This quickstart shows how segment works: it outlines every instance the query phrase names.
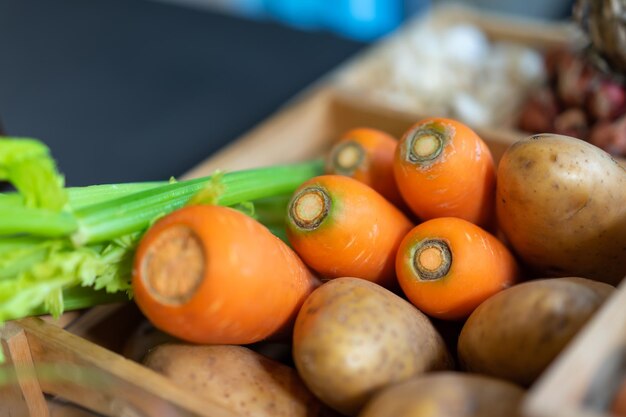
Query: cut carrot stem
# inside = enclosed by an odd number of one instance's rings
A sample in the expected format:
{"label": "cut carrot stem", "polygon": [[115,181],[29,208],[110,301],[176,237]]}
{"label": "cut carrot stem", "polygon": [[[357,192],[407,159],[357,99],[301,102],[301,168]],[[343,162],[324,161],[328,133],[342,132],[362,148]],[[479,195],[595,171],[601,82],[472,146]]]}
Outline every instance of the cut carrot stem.
{"label": "cut carrot stem", "polygon": [[398,142],[394,137],[382,131],[369,128],[357,128],[345,132],[331,150],[327,157],[326,168],[326,173],[348,176],[364,183],[373,188],[391,202],[402,209],[406,207],[395,182],[393,167],[394,155]]}
{"label": "cut carrot stem", "polygon": [[138,246],[134,264],[132,284],[136,302],[148,319],[158,328],[181,339],[196,343],[229,344],[245,344],[257,342],[280,332],[288,331],[303,301],[319,282],[291,249],[262,225],[239,211],[219,206],[188,206],[164,217],[148,230]]}
{"label": "cut carrot stem", "polygon": [[362,163],[365,156],[365,150],[363,146],[353,140],[346,140],[339,143],[335,148],[331,154],[332,156],[332,163],[336,172],[345,175],[352,175],[360,165]]}
{"label": "cut carrot stem", "polygon": [[345,276],[361,278],[389,287],[396,286],[394,261],[397,248],[405,234],[412,228],[412,224],[401,211],[370,187],[352,178],[336,175],[325,175],[308,180],[295,192],[289,206],[287,220],[287,235],[293,248],[307,264],[325,278],[330,279]]}
{"label": "cut carrot stem", "polygon": [[423,220],[427,220],[438,217],[459,217],[484,227],[493,225],[495,182],[495,167],[490,150],[477,134],[461,123],[454,120],[441,118],[428,118],[417,123],[404,134],[400,141],[395,154],[393,167],[396,182],[402,196],[414,214]]}
{"label": "cut carrot stem", "polygon": [[436,280],[441,278],[448,273],[451,265],[451,252],[448,244],[444,241],[437,239],[428,239],[419,243],[415,248],[414,265],[420,277],[424,280]]}
{"label": "cut carrot stem", "polygon": [[514,283],[518,276],[518,267],[511,253],[499,240],[481,228],[465,220],[457,218],[437,218],[425,222],[417,226],[406,235],[399,248],[396,260],[396,270],[400,286],[410,301],[423,312],[437,318],[446,319],[464,319],[484,300]]}
{"label": "cut carrot stem", "polygon": [[434,132],[429,132],[427,131],[414,138],[410,156],[413,161],[429,161],[436,158],[442,151],[444,142],[442,138]]}
{"label": "cut carrot stem", "polygon": [[[181,304],[189,300],[194,294],[202,280],[204,273],[204,265],[206,261],[202,249],[202,244],[195,233],[187,226],[180,225],[170,227],[155,238],[147,255],[148,259],[143,265],[147,287],[155,297],[160,298],[163,302],[171,304]],[[176,279],[171,279],[173,275]]]}
{"label": "cut carrot stem", "polygon": [[326,217],[330,208],[330,197],[324,189],[313,187],[307,187],[296,194],[291,205],[289,214],[291,218],[297,226],[303,229],[310,230],[317,228]]}

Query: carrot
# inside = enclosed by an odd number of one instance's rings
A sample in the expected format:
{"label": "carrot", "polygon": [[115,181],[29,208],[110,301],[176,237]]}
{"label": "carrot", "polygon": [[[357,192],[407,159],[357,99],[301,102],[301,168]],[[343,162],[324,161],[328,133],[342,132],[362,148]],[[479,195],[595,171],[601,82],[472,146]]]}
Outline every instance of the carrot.
{"label": "carrot", "polygon": [[441,118],[428,118],[417,123],[404,134],[398,145],[394,160],[394,172],[398,187],[404,199],[415,215],[424,220],[440,217],[459,217],[484,227],[490,225],[493,219],[495,187],[495,168],[491,152],[485,143],[468,127],[457,121]]}
{"label": "carrot", "polygon": [[474,224],[459,218],[444,217],[430,220],[418,225],[406,235],[399,248],[396,260],[396,269],[399,283],[406,296],[420,310],[433,317],[452,320],[465,318],[483,301],[492,295],[512,285],[517,279],[518,269],[515,259],[506,247],[495,237]]}
{"label": "carrot", "polygon": [[357,128],[348,131],[342,135],[337,143],[333,146],[326,159],[326,172],[330,174],[345,175],[364,183],[371,187],[395,205],[404,209],[405,204],[397,187],[393,171],[393,161],[398,141],[390,135],[380,130],[369,128]]}
{"label": "carrot", "polygon": [[289,204],[287,220],[287,236],[293,248],[307,264],[325,278],[330,279],[345,276],[357,277],[378,283],[389,288],[396,286],[394,261],[397,249],[404,235],[412,228],[412,224],[402,212],[371,188],[351,178],[337,175],[327,175],[314,178],[304,183],[294,194]]}
{"label": "carrot", "polygon": [[140,309],[157,328],[188,342],[220,344],[245,344],[260,341],[292,325],[298,310],[304,300],[319,282],[291,249],[255,220],[233,209],[217,206],[188,206],[172,213],[156,222],[146,233],[139,244],[134,261],[132,285],[136,302]]}

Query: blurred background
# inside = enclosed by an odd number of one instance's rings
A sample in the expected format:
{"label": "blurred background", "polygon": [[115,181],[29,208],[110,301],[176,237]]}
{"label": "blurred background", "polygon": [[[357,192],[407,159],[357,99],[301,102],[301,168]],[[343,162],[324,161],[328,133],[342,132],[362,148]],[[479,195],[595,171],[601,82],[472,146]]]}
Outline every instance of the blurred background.
{"label": "blurred background", "polygon": [[[347,59],[395,30],[408,20],[419,16],[441,3],[435,0],[38,0],[0,0],[0,121],[9,135],[38,137],[49,145],[70,185],[150,180],[179,176],[215,151],[263,120],[303,89]],[[571,10],[571,0],[528,0],[524,1],[466,0],[464,4],[487,10],[536,19],[551,20],[568,20]]]}
{"label": "blurred background", "polygon": [[[427,11],[430,7],[445,3],[455,3],[452,1],[430,0],[160,0],[178,4],[185,4],[191,7],[217,9],[237,15],[257,19],[272,19],[296,28],[312,30],[327,30],[342,36],[363,41],[371,41],[392,31],[402,24],[404,20]],[[567,18],[571,13],[572,0],[532,0],[523,2],[512,0],[461,0],[456,3],[511,14],[549,20]]]}

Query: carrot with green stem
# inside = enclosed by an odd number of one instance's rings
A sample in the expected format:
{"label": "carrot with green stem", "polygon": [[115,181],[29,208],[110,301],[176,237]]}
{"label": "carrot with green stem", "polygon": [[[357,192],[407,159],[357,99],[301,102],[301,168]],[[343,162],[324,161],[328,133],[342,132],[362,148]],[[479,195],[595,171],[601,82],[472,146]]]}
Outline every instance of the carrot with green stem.
{"label": "carrot with green stem", "polygon": [[304,183],[294,194],[289,204],[286,228],[288,238],[293,248],[308,265],[327,279],[348,276],[366,279],[387,287],[396,287],[394,261],[396,251],[404,235],[412,228],[412,224],[401,211],[370,187],[352,178],[336,175],[327,175],[314,178]]}
{"label": "carrot with green stem", "polygon": [[255,220],[236,210],[224,206],[187,206],[170,214],[155,223],[142,238],[136,253],[133,270],[132,285],[136,302],[142,311],[155,326],[166,332],[189,342],[219,344],[246,344],[260,341],[290,327],[303,301],[319,282],[291,249]]}
{"label": "carrot with green stem", "polygon": [[465,125],[455,120],[440,118],[428,118],[417,123],[404,134],[398,145],[394,161],[394,174],[401,194],[415,215],[424,220],[440,217],[458,217],[484,227],[492,225],[495,202],[495,166],[490,150],[478,135]]}
{"label": "carrot with green stem", "polygon": [[406,206],[400,194],[394,177],[393,166],[394,156],[398,142],[394,137],[380,130],[369,128],[355,128],[344,133],[328,154],[326,161],[326,173],[349,176],[371,187],[395,205],[401,208]]}
{"label": "carrot with green stem", "polygon": [[465,220],[457,218],[437,218],[422,223],[409,232],[403,240],[397,253],[396,268],[399,284],[410,301],[423,312],[433,317],[445,319],[462,319],[467,317],[480,303],[496,293],[512,285],[518,278],[518,268],[514,257],[504,245],[495,237],[479,227]]}

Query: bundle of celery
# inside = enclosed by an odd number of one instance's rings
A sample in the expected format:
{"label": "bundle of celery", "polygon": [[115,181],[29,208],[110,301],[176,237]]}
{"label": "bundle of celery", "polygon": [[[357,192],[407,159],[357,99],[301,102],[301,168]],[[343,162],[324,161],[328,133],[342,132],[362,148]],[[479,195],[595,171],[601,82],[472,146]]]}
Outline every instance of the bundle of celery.
{"label": "bundle of celery", "polygon": [[[17,191],[0,195],[0,322],[41,313],[61,314],[64,310],[82,308],[128,298],[130,294],[130,275],[134,249],[143,232],[158,218],[189,203],[208,203],[248,208],[266,201],[269,206],[260,211],[270,227],[283,219],[284,197],[292,193],[302,182],[322,172],[322,163],[318,161],[240,171],[191,180],[92,186],[76,188],[66,188],[47,147],[36,139],[0,138],[0,179],[11,182]],[[278,201],[278,206],[271,204],[272,198]]]}

